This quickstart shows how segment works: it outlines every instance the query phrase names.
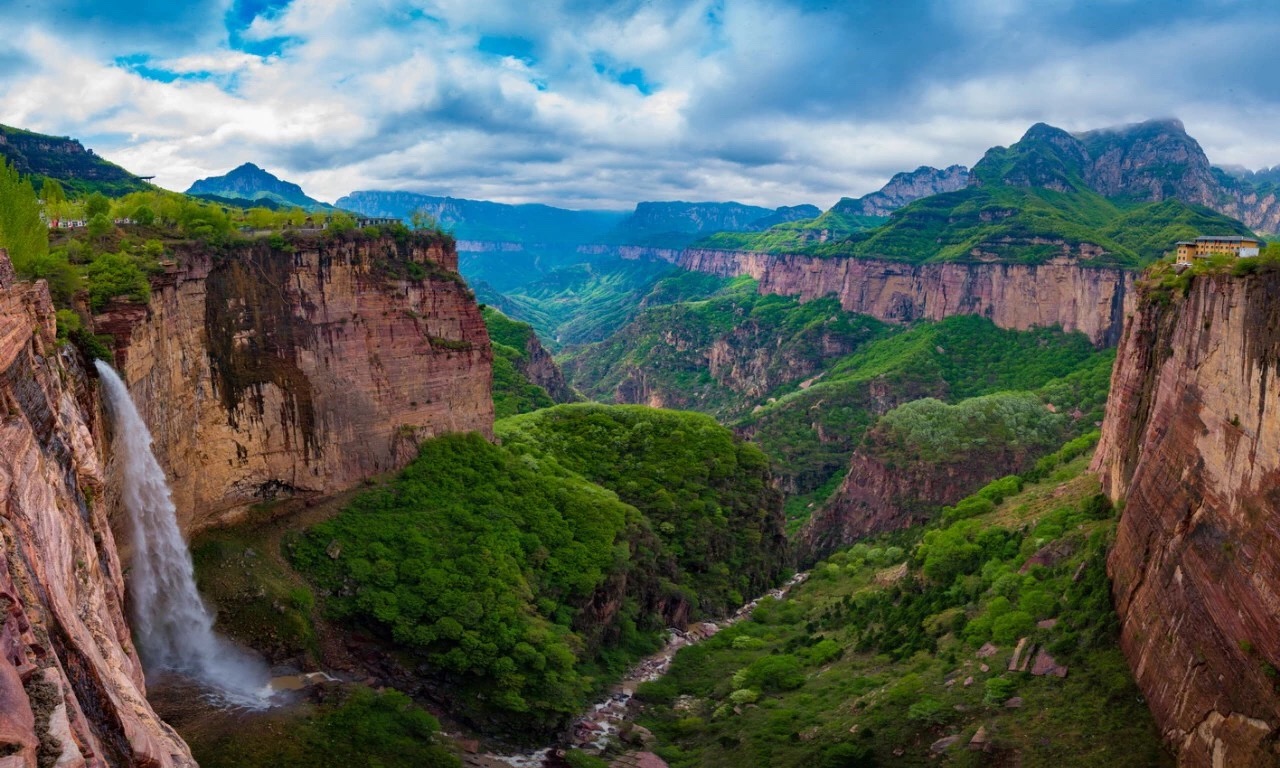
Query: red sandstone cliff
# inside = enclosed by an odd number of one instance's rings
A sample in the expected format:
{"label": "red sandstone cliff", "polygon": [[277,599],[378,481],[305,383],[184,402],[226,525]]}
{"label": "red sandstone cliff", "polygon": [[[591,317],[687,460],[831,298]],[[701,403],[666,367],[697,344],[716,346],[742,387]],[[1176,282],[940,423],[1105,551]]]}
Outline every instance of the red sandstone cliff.
{"label": "red sandstone cliff", "polygon": [[1094,466],[1112,499],[1125,502],[1116,542],[1108,561],[1124,651],[1166,737],[1184,766],[1275,766],[1280,709],[1276,670],[1280,668],[1280,378],[1280,274],[1247,277],[1196,277],[1187,295],[1167,303],[1145,296],[1121,343],[1112,379],[1111,398]]}
{"label": "red sandstone cliff", "polygon": [[[942,506],[953,504],[1000,476],[1025,471],[1038,456],[1060,441],[1060,432],[1046,432],[1038,438],[1015,444],[1003,441],[976,441],[966,449],[944,457],[921,457],[917,450],[894,449],[894,441],[882,422],[870,431],[852,457],[847,474],[836,493],[806,521],[794,540],[801,563],[810,562],[862,538],[929,522]],[[972,428],[979,433],[987,433],[988,427],[974,421]]]}
{"label": "red sandstone cliff", "polygon": [[99,766],[194,766],[187,745],[155,715],[146,699],[143,675],[122,610],[124,591],[122,571],[102,494],[105,482],[95,395],[73,349],[56,344],[53,306],[45,283],[17,283],[7,256],[0,249],[0,389],[5,415],[0,421],[0,764],[7,768]]}
{"label": "red sandstone cliff", "polygon": [[918,265],[858,258],[830,258],[700,249],[688,249],[680,254],[675,262],[686,269],[724,276],[749,275],[758,281],[761,293],[799,296],[802,301],[834,294],[845,310],[873,316],[886,321],[938,320],[957,314],[975,314],[990,318],[998,327],[1021,330],[1033,327],[1058,325],[1067,331],[1081,331],[1101,347],[1118,341],[1126,313],[1130,310],[1134,275],[1126,270],[1082,266],[1066,256],[1038,265],[983,263],[934,263]]}
{"label": "red sandstone cliff", "polygon": [[913,462],[906,466],[891,467],[861,448],[851,458],[848,473],[834,496],[807,520],[795,538],[796,553],[802,563],[810,562],[865,537],[922,524],[934,517],[941,506],[955,503],[989,480],[992,465],[984,463],[980,466],[959,462],[948,464]]}
{"label": "red sandstone cliff", "polygon": [[325,494],[346,488],[367,477],[398,468],[412,458],[420,441],[440,433],[476,430],[491,435],[493,416],[490,388],[491,350],[479,307],[458,274],[453,242],[417,236],[407,244],[384,238],[370,241],[354,234],[347,239],[304,238],[276,250],[263,240],[218,254],[200,251],[185,254],[180,267],[156,281],[148,306],[115,305],[94,320],[97,330],[115,336],[117,364],[154,436],[157,456],[168,473],[183,530],[188,533],[280,494]]}

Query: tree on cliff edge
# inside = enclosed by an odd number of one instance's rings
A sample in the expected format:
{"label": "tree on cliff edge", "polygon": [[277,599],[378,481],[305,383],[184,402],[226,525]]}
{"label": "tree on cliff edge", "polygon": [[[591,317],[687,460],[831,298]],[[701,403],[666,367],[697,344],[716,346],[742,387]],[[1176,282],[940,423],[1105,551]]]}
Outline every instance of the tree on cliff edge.
{"label": "tree on cliff edge", "polygon": [[19,273],[26,274],[31,264],[48,253],[48,226],[41,220],[38,200],[29,179],[24,178],[4,160],[0,158],[0,248],[7,249],[15,267]]}

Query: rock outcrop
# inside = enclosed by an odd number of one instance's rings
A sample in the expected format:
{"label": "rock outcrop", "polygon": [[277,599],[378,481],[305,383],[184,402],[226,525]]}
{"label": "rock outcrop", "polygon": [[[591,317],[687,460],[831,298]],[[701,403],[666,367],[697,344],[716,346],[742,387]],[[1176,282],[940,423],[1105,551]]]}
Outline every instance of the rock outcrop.
{"label": "rock outcrop", "polygon": [[1274,183],[1264,174],[1256,179],[1215,169],[1196,140],[1187,134],[1181,121],[1167,118],[1073,134],[1041,123],[1032,126],[1020,141],[1009,147],[993,147],[974,168],[969,183],[1045,187],[1065,192],[1080,184],[1106,197],[1134,201],[1159,201],[1174,198],[1232,216],[1258,232],[1280,232],[1280,204]]}
{"label": "rock outcrop", "polygon": [[[883,419],[866,434],[852,456],[846,476],[832,498],[807,519],[794,540],[800,563],[807,563],[868,536],[922,524],[935,517],[939,508],[959,501],[1002,474],[1017,474],[1030,468],[1035,458],[1061,442],[1062,432],[1049,430],[1038,436],[1015,440],[975,440],[944,452],[927,453],[929,443],[909,442]],[[1027,412],[1010,409],[1008,416],[1002,415],[1003,408],[981,408],[962,418],[965,431],[976,435],[1013,434],[1025,421]],[[1019,400],[1037,409],[1044,407],[1032,396],[1000,394],[992,397],[1011,405]]]}
{"label": "rock outcrop", "polygon": [[960,165],[953,165],[943,169],[921,166],[914,171],[895,174],[880,190],[856,199],[844,198],[837,202],[832,211],[865,216],[887,217],[894,211],[916,200],[942,193],[955,191],[963,188],[969,183],[969,169]]}
{"label": "rock outcrop", "polygon": [[1057,325],[1068,331],[1081,331],[1100,347],[1117,343],[1132,296],[1134,273],[1114,268],[1084,267],[1067,258],[1056,258],[1044,264],[950,263],[911,264],[858,258],[824,258],[796,255],[777,255],[753,252],[689,249],[679,254],[676,264],[687,269],[730,277],[746,274],[758,281],[761,293],[799,296],[802,301],[834,294],[845,310],[899,323],[920,319],[937,320],[960,313],[986,316],[999,327],[1018,330]]}
{"label": "rock outcrop", "polygon": [[517,368],[529,381],[543,388],[555,403],[569,403],[579,399],[566,382],[563,372],[552,356],[542,345],[536,334],[531,332],[528,337],[525,347],[526,358],[518,363]]}
{"label": "rock outcrop", "polygon": [[187,747],[156,715],[146,700],[143,674],[123,612],[124,582],[103,497],[106,477],[95,392],[73,349],[56,342],[54,309],[45,283],[16,283],[7,255],[0,249],[0,394],[5,406],[0,425],[0,765],[11,768],[98,766],[195,766]]}
{"label": "rock outcrop", "polygon": [[185,534],[231,516],[252,504],[284,495],[327,494],[402,465],[415,456],[419,441],[444,432],[478,431],[491,435],[493,415],[490,387],[492,352],[478,305],[458,274],[453,241],[419,235],[407,243],[354,236],[350,238],[299,238],[279,249],[262,240],[218,254],[199,249],[183,255],[181,265],[155,281],[148,305],[114,304],[95,319],[96,332],[114,335],[117,364],[153,434],[158,461],[166,468]]}
{"label": "rock outcrop", "polygon": [[1117,539],[1108,561],[1124,652],[1163,732],[1184,766],[1274,766],[1279,759],[1280,698],[1275,675],[1280,666],[1280,448],[1280,311],[1280,276],[1274,273],[1246,277],[1196,276],[1184,298],[1148,291],[1125,333],[1113,373],[1110,401],[1094,466],[1111,498],[1124,504]]}
{"label": "rock outcrop", "polygon": [[852,457],[847,475],[833,497],[813,513],[796,536],[795,544],[800,563],[808,563],[865,537],[925,523],[934,516],[941,505],[954,503],[988,479],[989,469],[962,465],[933,465],[917,461],[908,467],[890,467],[861,448]]}

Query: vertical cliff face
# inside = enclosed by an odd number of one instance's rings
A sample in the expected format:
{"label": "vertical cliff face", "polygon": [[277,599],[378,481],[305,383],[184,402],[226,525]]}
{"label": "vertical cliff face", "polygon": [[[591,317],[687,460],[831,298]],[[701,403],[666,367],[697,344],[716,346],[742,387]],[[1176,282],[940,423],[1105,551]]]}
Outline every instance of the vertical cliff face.
{"label": "vertical cliff face", "polygon": [[541,344],[536,334],[530,333],[525,345],[526,358],[520,362],[518,369],[533,383],[543,388],[555,403],[568,403],[577,399],[573,391],[566,382],[563,372],[552,356]]}
{"label": "vertical cliff face", "polygon": [[1133,274],[1121,269],[1085,267],[1065,258],[1038,265],[962,263],[911,264],[851,258],[821,258],[793,255],[690,249],[680,254],[677,263],[687,269],[725,276],[749,275],[758,281],[760,292],[799,296],[803,301],[831,294],[837,296],[845,310],[900,323],[918,319],[939,320],[956,314],[974,314],[989,318],[999,327],[1020,330],[1059,324],[1065,331],[1081,331],[1100,347],[1117,343],[1132,299]]}
{"label": "vertical cliff face", "polygon": [[142,669],[134,651],[122,609],[124,594],[122,571],[102,497],[106,483],[92,387],[72,350],[56,346],[53,306],[45,284],[16,283],[7,255],[0,249],[0,394],[5,412],[0,421],[0,756],[0,763],[8,768],[45,766],[194,766],[186,744],[154,714],[146,700]]}
{"label": "vertical cliff face", "polygon": [[1168,741],[1179,753],[1180,764],[1191,766],[1275,766],[1280,709],[1276,672],[1280,667],[1280,456],[1280,307],[1280,277],[1274,273],[1246,278],[1196,277],[1186,297],[1167,302],[1147,295],[1123,337],[1113,375],[1111,397],[1094,467],[1113,500],[1125,502],[1117,539],[1109,559],[1124,651]]}
{"label": "vertical cliff face", "polygon": [[490,394],[491,350],[479,308],[459,276],[452,242],[414,237],[408,244],[383,239],[298,239],[281,250],[261,241],[219,254],[200,252],[185,254],[181,267],[156,281],[148,306],[113,306],[96,319],[97,330],[115,336],[117,363],[154,436],[157,456],[168,473],[185,533],[217,521],[252,504],[282,495],[325,494],[408,463],[422,439],[448,432],[477,431],[491,435],[493,412]]}

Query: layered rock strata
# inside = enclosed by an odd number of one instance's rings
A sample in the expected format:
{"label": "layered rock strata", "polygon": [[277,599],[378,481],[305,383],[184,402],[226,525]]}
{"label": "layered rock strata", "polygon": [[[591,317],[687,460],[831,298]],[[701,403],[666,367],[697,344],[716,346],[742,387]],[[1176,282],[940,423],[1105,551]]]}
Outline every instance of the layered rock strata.
{"label": "layered rock strata", "polygon": [[1124,509],[1109,562],[1123,648],[1166,738],[1185,766],[1275,766],[1278,761],[1280,638],[1280,377],[1280,275],[1195,277],[1185,297],[1148,292],[1122,340],[1112,378],[1111,397],[1094,465],[1106,491]]}
{"label": "layered rock strata", "polygon": [[986,316],[999,327],[1018,330],[1057,325],[1066,331],[1080,331],[1101,347],[1117,343],[1132,301],[1133,273],[1119,269],[1081,266],[1072,258],[1057,258],[1040,265],[984,263],[937,263],[917,265],[868,259],[816,257],[688,248],[675,262],[682,268],[724,276],[748,275],[758,281],[761,293],[798,296],[802,301],[834,294],[845,310],[893,322],[907,322],[920,319],[939,320],[959,313]]}
{"label": "layered rock strata", "polygon": [[408,463],[422,439],[448,432],[478,431],[491,436],[493,414],[490,387],[492,354],[477,302],[457,273],[457,258],[451,240],[417,236],[409,242],[353,237],[299,239],[279,249],[262,240],[221,254],[199,251],[182,254],[181,265],[155,281],[148,305],[112,305],[94,321],[97,331],[115,337],[116,362],[154,436],[156,455],[167,471],[184,533],[230,518],[249,505],[284,495],[328,494]]}
{"label": "layered rock strata", "polygon": [[99,446],[103,446],[93,389],[73,349],[56,342],[53,306],[45,283],[17,283],[7,256],[0,249],[0,393],[5,411],[0,423],[0,767],[13,768],[100,766],[195,766],[187,747],[155,714],[146,700],[143,674],[122,609],[124,594],[122,571],[103,499],[106,474]]}

